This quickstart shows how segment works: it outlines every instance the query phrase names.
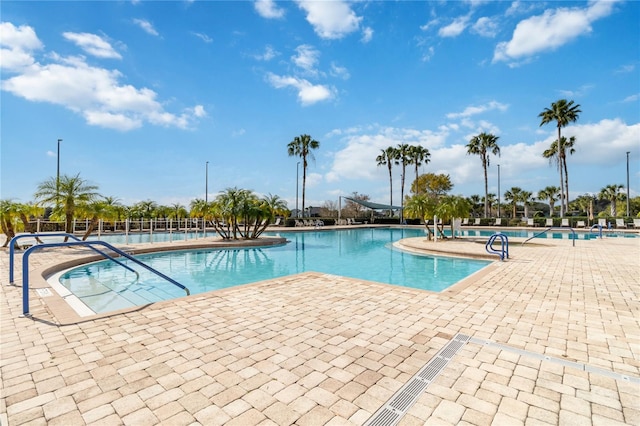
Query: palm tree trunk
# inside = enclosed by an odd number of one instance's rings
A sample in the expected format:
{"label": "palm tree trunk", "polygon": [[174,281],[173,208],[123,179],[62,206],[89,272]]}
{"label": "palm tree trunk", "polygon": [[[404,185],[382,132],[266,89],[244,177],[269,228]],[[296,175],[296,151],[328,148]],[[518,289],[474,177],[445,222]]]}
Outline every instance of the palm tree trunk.
{"label": "palm tree trunk", "polygon": [[305,199],[306,179],[306,172],[307,164],[306,157],[307,156],[303,157],[303,175],[302,196],[302,216],[304,220],[305,204]]}
{"label": "palm tree trunk", "polygon": [[484,209],[484,218],[488,218],[488,184],[487,167],[487,163],[485,155],[484,157],[483,155],[482,159],[484,171],[484,184],[485,188]]}
{"label": "palm tree trunk", "polygon": [[404,213],[403,209],[404,197],[404,192],[405,174],[406,168],[403,162],[403,166],[401,178],[401,203],[400,220],[401,224],[404,220]]}
{"label": "palm tree trunk", "polygon": [[389,212],[389,217],[393,217],[393,211],[391,207],[393,204],[393,192],[392,187],[393,189],[392,178],[392,164],[390,160],[388,160],[389,179],[390,183],[390,202],[389,207],[390,205]]}
{"label": "palm tree trunk", "polygon": [[560,188],[561,196],[560,194],[561,200],[560,198],[561,203],[560,208],[560,217],[564,217],[564,212],[565,212],[564,208],[565,204],[564,188],[563,177],[563,169],[561,155],[561,127],[558,122],[557,130],[558,128],[557,151],[558,161],[558,165],[560,176]]}
{"label": "palm tree trunk", "polygon": [[566,158],[566,154],[563,153],[563,160],[564,174],[565,186],[566,202],[566,206],[565,211],[569,211],[569,195],[568,178],[568,174]]}

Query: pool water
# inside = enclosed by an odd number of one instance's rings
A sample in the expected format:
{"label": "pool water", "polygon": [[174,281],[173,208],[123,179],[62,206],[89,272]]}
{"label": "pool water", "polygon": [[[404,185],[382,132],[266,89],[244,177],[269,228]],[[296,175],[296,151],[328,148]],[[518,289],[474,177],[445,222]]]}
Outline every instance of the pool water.
{"label": "pool water", "polygon": [[[432,291],[441,291],[486,266],[490,261],[417,255],[393,249],[390,244],[403,238],[425,236],[424,229],[378,228],[331,231],[282,232],[278,234],[290,241],[283,245],[261,248],[221,249],[200,249],[153,253],[135,257],[187,287],[192,294],[196,294],[303,272],[312,271]],[[138,271],[140,278],[113,262],[102,261],[75,268],[61,275],[59,281],[93,311],[99,313],[185,296],[184,291],[130,262],[125,262]]]}

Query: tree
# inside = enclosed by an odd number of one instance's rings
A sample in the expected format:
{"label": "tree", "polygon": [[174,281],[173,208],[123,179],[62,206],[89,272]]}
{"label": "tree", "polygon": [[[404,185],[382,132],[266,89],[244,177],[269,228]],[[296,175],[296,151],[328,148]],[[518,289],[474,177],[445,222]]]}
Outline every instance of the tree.
{"label": "tree", "polygon": [[611,184],[601,189],[598,198],[602,200],[608,200],[610,203],[610,214],[613,218],[617,216],[617,208],[616,203],[625,199],[625,193],[621,192],[624,188],[624,186],[620,184]]}
{"label": "tree", "polygon": [[488,205],[489,212],[491,215],[492,208],[495,202],[497,201],[496,194],[490,193],[488,195],[482,199],[482,200],[484,204],[485,200]]}
{"label": "tree", "polygon": [[305,202],[306,180],[306,174],[308,163],[307,158],[314,160],[315,158],[311,150],[319,149],[320,142],[313,139],[308,134],[302,134],[304,135],[297,136],[287,146],[289,156],[297,156],[302,159],[303,167],[302,199],[302,212],[305,212]]}
{"label": "tree", "polygon": [[98,187],[83,180],[78,173],[76,176],[71,177],[66,175],[60,176],[59,185],[57,178],[52,178],[39,184],[34,197],[41,204],[54,204],[59,205],[64,212],[65,222],[65,233],[72,233],[73,221],[77,205],[90,203],[100,196],[96,191]]}
{"label": "tree", "polygon": [[15,229],[17,221],[17,204],[11,200],[5,199],[0,201],[0,228],[2,232],[6,237],[5,241],[2,247],[7,247],[11,239],[15,237],[16,233]]}
{"label": "tree", "polygon": [[[435,210],[437,217],[442,219],[443,223],[448,221],[450,223],[451,233],[452,237],[454,234],[454,230],[453,223],[454,219],[468,216],[471,208],[469,201],[465,198],[460,196],[449,196],[451,195],[440,198]],[[443,238],[446,238],[442,229],[440,229],[440,233]],[[436,223],[434,226],[438,226]]]}
{"label": "tree", "polygon": [[548,186],[538,192],[537,198],[541,200],[548,200],[550,211],[550,217],[554,217],[553,216],[554,207],[555,203],[558,199],[560,188],[553,186]]}
{"label": "tree", "polygon": [[534,200],[532,197],[532,192],[528,191],[522,191],[520,194],[520,199],[524,204],[524,217],[529,217],[529,209],[530,203]]}
{"label": "tree", "polygon": [[500,156],[500,149],[496,142],[500,137],[483,132],[472,138],[467,146],[467,155],[480,155],[481,160],[484,171],[485,197],[484,210],[484,217],[488,218],[488,204],[487,200],[488,188],[488,184],[487,169],[490,164],[490,160],[489,153]]}
{"label": "tree", "polygon": [[[398,152],[395,148],[390,146],[388,148],[381,150],[381,154],[376,157],[376,161],[378,166],[385,165],[387,166],[389,175],[390,195],[390,200],[389,205],[392,206],[393,204],[393,193],[392,166],[396,160],[398,156]],[[389,211],[390,218],[393,214],[391,207]]]}
{"label": "tree", "polygon": [[467,198],[471,205],[471,210],[474,215],[476,214],[480,206],[483,201],[483,197],[477,194],[472,195]]}
{"label": "tree", "polygon": [[551,104],[551,108],[546,108],[537,116],[541,118],[540,126],[556,121],[557,130],[557,144],[560,144],[556,148],[560,174],[560,199],[561,203],[560,216],[564,216],[565,210],[565,206],[568,206],[568,200],[564,200],[569,197],[567,193],[565,198],[565,191],[563,179],[563,170],[566,166],[565,150],[563,144],[561,132],[562,127],[566,127],[569,123],[576,122],[581,112],[579,104],[574,105],[574,101],[568,101],[565,99],[561,99]]}
{"label": "tree", "polygon": [[100,220],[111,216],[110,207],[103,201],[94,201],[78,205],[78,214],[85,217],[89,218],[89,223],[81,240],[86,241],[93,231],[98,225]]}
{"label": "tree", "polygon": [[512,187],[511,189],[505,192],[504,197],[506,201],[510,201],[512,205],[512,218],[517,218],[517,204],[521,199],[522,189],[518,187]]}
{"label": "tree", "polygon": [[454,188],[449,175],[441,174],[427,173],[419,176],[411,185],[411,192],[415,194],[426,194],[431,197],[438,197],[444,195]]}
{"label": "tree", "polygon": [[[428,164],[430,160],[430,154],[429,150],[425,148],[420,145],[409,146],[409,156],[410,164],[413,164],[415,166],[415,170],[416,182],[419,176],[418,170],[423,163]],[[417,187],[418,191],[421,187]]]}
{"label": "tree", "polygon": [[401,182],[401,205],[400,218],[402,223],[404,217],[403,209],[404,203],[404,188],[406,173],[406,167],[410,162],[410,146],[407,144],[398,144],[396,148],[397,152],[397,156],[395,162],[396,165],[402,165]]}
{"label": "tree", "polygon": [[[356,217],[360,216],[361,210],[362,212],[363,206],[356,202],[350,200],[346,200],[346,205],[344,209],[350,211],[347,214],[351,215],[352,214]],[[359,194],[357,191],[352,193],[349,197],[354,200],[363,201],[370,201],[370,196],[365,194]],[[354,213],[350,213],[351,211]]]}
{"label": "tree", "polygon": [[436,200],[423,194],[416,194],[409,198],[405,206],[405,214],[410,218],[418,218],[423,219],[427,230],[429,241],[432,237],[432,233],[428,225],[428,221],[430,217],[433,217],[436,207]]}

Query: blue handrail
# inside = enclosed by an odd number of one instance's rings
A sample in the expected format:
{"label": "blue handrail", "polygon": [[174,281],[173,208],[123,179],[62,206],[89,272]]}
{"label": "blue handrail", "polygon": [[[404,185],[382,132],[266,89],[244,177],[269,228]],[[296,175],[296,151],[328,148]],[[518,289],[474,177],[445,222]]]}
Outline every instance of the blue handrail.
{"label": "blue handrail", "polygon": [[36,250],[49,247],[87,246],[96,245],[101,245],[115,252],[148,270],[184,290],[188,296],[191,292],[186,287],[169,277],[145,264],[134,257],[104,241],[72,241],[74,242],[52,243],[45,243],[32,246],[25,251],[23,255],[23,313],[25,316],[29,314],[29,293],[28,289],[29,279],[29,275],[28,260],[31,253]]}
{"label": "blue handrail", "polygon": [[[534,238],[535,238],[547,232],[552,229],[567,229],[565,226],[565,228],[559,227],[549,227],[543,231],[536,234],[524,241],[522,244],[523,245],[527,242]],[[572,244],[575,248],[575,242],[577,238],[576,232],[573,228],[569,227],[568,229],[572,231],[573,236],[572,240]]]}
{"label": "blue handrail", "polygon": [[[508,238],[505,234],[501,233],[496,233],[491,235],[486,243],[485,248],[488,253],[498,255],[503,262],[506,256],[507,260],[509,258],[508,245]],[[501,248],[499,251],[493,248],[492,245],[498,237],[501,241]]]}
{"label": "blue handrail", "polygon": [[590,233],[592,233],[595,227],[596,228],[598,229],[598,235],[601,240],[603,238],[602,233],[602,225],[598,224],[594,224],[590,229]]}
{"label": "blue handrail", "polygon": [[[16,242],[20,239],[25,238],[34,238],[54,236],[60,236],[70,238],[76,241],[83,241],[71,233],[34,233],[32,234],[23,234],[13,237],[10,242],[9,253],[9,282],[14,283],[14,258]],[[102,256],[111,260],[133,273],[139,278],[139,273],[130,267],[96,248],[89,246],[88,247]]]}

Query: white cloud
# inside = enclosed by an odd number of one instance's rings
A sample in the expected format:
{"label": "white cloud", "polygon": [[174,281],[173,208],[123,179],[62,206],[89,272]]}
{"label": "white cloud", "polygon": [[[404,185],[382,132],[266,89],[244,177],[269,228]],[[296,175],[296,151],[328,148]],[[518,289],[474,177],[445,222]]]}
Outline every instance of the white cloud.
{"label": "white cloud", "polygon": [[[165,111],[163,105],[157,101],[155,92],[147,88],[139,88],[119,82],[123,75],[117,70],[110,70],[89,65],[83,57],[62,57],[54,53],[49,53],[50,63],[42,64],[35,61],[30,52],[22,52],[29,60],[22,60],[23,67],[16,67],[17,61],[10,62],[17,75],[2,80],[1,89],[14,95],[33,102],[45,102],[62,106],[84,117],[88,124],[125,131],[140,127],[146,122],[169,127],[187,128],[198,118],[204,117],[207,113],[201,105],[186,109],[182,114],[178,115]],[[32,29],[25,27],[19,31],[24,37],[13,36],[2,39],[3,49],[11,54],[25,47],[32,49],[41,46]],[[72,37],[76,41],[80,41],[83,47],[100,45],[94,38],[81,36],[77,38]],[[16,27],[7,25],[2,27],[11,29]],[[87,45],[86,40],[92,40]]]}
{"label": "white cloud", "polygon": [[338,39],[358,30],[362,18],[357,16],[350,7],[348,3],[340,0],[330,1],[311,1],[297,0],[298,6],[307,13],[307,21],[313,26],[314,30],[321,38],[332,39]]}
{"label": "white cloud", "polygon": [[635,95],[631,95],[625,98],[622,102],[635,102],[639,100],[640,98],[640,94],[633,94]]}
{"label": "white cloud", "polygon": [[307,106],[322,101],[332,99],[335,95],[335,89],[322,85],[314,85],[305,79],[289,76],[279,76],[272,73],[267,73],[267,81],[274,87],[278,89],[283,88],[292,87],[296,89],[298,93],[298,99],[303,106]]}
{"label": "white cloud", "polygon": [[462,112],[456,113],[449,113],[445,116],[450,119],[460,118],[464,118],[483,113],[489,111],[496,110],[501,111],[505,111],[508,109],[508,105],[496,101],[492,101],[484,105],[474,106],[469,106],[465,108]]}
{"label": "white cloud", "polygon": [[457,18],[450,24],[441,28],[438,32],[438,35],[442,37],[456,37],[464,31],[468,24],[469,16],[463,16]]}
{"label": "white cloud", "polygon": [[18,71],[33,64],[34,60],[32,52],[43,48],[43,44],[38,38],[33,28],[24,25],[17,27],[9,22],[2,22],[0,25],[0,68],[5,71]]}
{"label": "white cloud", "polygon": [[331,75],[346,80],[350,78],[350,75],[347,69],[344,67],[339,66],[333,62],[331,64],[331,72],[330,70]]}
{"label": "white cloud", "polygon": [[494,20],[490,18],[486,17],[481,17],[472,25],[471,30],[472,32],[484,37],[492,38],[496,36],[498,29],[498,23]]}
{"label": "white cloud", "polygon": [[207,35],[203,33],[195,32],[191,31],[193,32],[190,33],[199,38],[206,43],[212,43],[213,41],[213,39]]}
{"label": "white cloud", "polygon": [[299,45],[296,49],[297,55],[290,57],[294,64],[308,73],[313,75],[317,74],[317,70],[315,68],[318,63],[320,52],[311,46],[306,44],[304,45]]}
{"label": "white cloud", "polygon": [[158,33],[150,22],[146,20],[140,19],[133,19],[133,22],[146,32],[151,35],[155,36],[159,36],[159,33]]}
{"label": "white cloud", "polygon": [[581,35],[592,32],[591,23],[610,14],[613,8],[614,1],[592,1],[587,8],[562,8],[546,10],[542,15],[534,16],[519,22],[514,31],[510,41],[498,43],[494,52],[493,62],[504,61],[508,62],[528,58],[538,53],[550,50],[554,50],[570,42]]}
{"label": "white cloud", "polygon": [[361,40],[363,43],[367,43],[371,41],[373,37],[374,30],[373,29],[369,27],[365,27],[362,31],[362,36]]}
{"label": "white cloud", "polygon": [[267,45],[265,48],[264,53],[257,55],[252,56],[257,60],[265,61],[269,61],[279,55],[280,53],[274,49],[271,45]]}
{"label": "white cloud", "polygon": [[122,57],[110,44],[98,35],[87,33],[82,33],[64,32],[63,37],[74,43],[88,54],[101,58],[117,59],[121,59]]}
{"label": "white cloud", "polygon": [[278,7],[273,0],[258,0],[254,3],[254,7],[257,13],[261,16],[268,19],[278,19],[283,17],[285,13],[283,9]]}

